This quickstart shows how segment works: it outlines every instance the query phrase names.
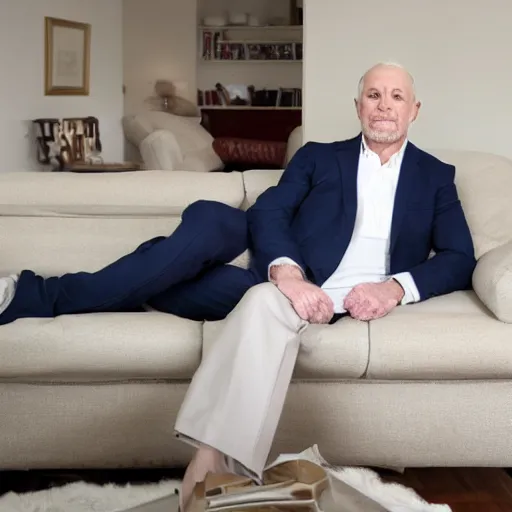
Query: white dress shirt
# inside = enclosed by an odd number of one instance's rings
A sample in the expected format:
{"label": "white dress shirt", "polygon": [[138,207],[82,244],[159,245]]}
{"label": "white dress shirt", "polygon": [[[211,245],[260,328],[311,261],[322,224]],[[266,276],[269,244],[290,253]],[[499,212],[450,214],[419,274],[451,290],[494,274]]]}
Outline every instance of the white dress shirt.
{"label": "white dress shirt", "polygon": [[[333,301],[335,314],[345,312],[343,305],[344,298],[355,285],[363,283],[379,283],[394,277],[403,288],[405,293],[401,305],[419,301],[421,296],[409,271],[389,276],[389,251],[391,227],[395,195],[402,162],[407,142],[383,166],[378,155],[369,149],[363,137],[359,160],[357,185],[358,203],[354,231],[348,247],[337,268],[321,287]],[[298,264],[289,258],[280,257],[270,263],[269,267],[279,264]]]}

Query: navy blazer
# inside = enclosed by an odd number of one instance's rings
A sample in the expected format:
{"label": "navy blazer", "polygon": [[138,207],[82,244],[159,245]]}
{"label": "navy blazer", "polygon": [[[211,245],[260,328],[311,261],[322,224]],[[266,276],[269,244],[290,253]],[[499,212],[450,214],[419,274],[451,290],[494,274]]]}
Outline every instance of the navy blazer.
{"label": "navy blazer", "polygon": [[[357,173],[362,140],[360,136],[346,141],[327,143],[309,142],[296,152],[277,185],[266,190],[247,212],[254,268],[263,280],[267,280],[268,266],[275,258],[286,256],[298,263],[312,282],[321,286],[336,269],[348,246],[353,233],[357,209]],[[401,167],[395,198],[390,241],[390,275],[406,271],[411,273],[419,292],[421,300],[471,287],[472,274],[476,264],[472,239],[454,182],[455,167],[442,162],[408,142]],[[428,258],[433,249],[435,256]]]}

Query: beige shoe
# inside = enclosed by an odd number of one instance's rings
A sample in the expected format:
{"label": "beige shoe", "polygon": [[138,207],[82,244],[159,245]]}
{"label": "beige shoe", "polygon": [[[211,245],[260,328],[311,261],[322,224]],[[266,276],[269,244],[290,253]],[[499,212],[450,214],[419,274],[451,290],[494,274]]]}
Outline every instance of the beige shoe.
{"label": "beige shoe", "polygon": [[253,480],[235,475],[209,474],[204,482],[196,484],[192,497],[185,512],[236,512],[249,511],[253,512],[302,511],[320,512],[319,501],[321,495],[329,486],[328,476],[323,468],[309,461],[303,460],[292,460],[275,466],[263,472],[263,486],[256,485]]}

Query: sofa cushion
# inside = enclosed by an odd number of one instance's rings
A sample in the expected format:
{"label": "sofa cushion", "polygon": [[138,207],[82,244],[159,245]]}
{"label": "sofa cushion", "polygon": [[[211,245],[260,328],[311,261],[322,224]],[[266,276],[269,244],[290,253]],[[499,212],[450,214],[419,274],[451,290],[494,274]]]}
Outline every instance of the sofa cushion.
{"label": "sofa cushion", "polygon": [[171,379],[191,379],[201,358],[202,324],[159,312],[140,313],[101,313],[63,316],[52,319],[24,319],[0,327],[0,379],[4,382],[76,382]]}
{"label": "sofa cushion", "polygon": [[370,352],[367,378],[372,379],[405,379],[409,380],[424,379],[509,379],[512,374],[512,326],[498,321],[484,306],[472,291],[454,293],[430,299],[420,303],[397,307],[386,317],[370,322],[369,326],[370,338]]}
{"label": "sofa cushion", "polygon": [[189,204],[200,199],[214,200],[239,208],[244,200],[244,191],[242,178],[239,173],[193,173],[182,171],[171,172],[159,171],[138,171],[140,172],[91,174],[24,172],[0,173],[0,216],[92,216],[131,217],[167,215],[180,215]]}
{"label": "sofa cushion", "polygon": [[134,250],[142,243],[153,237],[170,235],[181,222],[180,217],[118,218],[87,217],[83,216],[75,217],[4,217],[0,216],[0,232],[3,238],[0,262],[0,276],[18,272],[23,269],[30,269],[45,277],[63,274],[67,272],[96,271]]}
{"label": "sofa cushion", "polygon": [[[294,379],[331,379],[360,378],[366,371],[368,360],[368,329],[366,324],[347,317],[341,319],[333,325],[324,326],[316,325],[310,325],[302,336],[302,347],[299,353],[294,375]],[[209,322],[204,323],[203,342],[203,357],[211,350],[216,338],[222,334],[223,321]]]}
{"label": "sofa cushion", "polygon": [[201,125],[201,117],[186,117],[158,111],[149,111],[138,114],[125,116],[122,121],[125,135],[130,142],[138,146],[143,139],[156,130],[166,130],[172,132],[176,138],[183,153],[185,153],[211,145],[213,138]]}
{"label": "sofa cushion", "polygon": [[0,173],[0,230],[3,242],[0,263],[0,276],[26,269],[31,269],[45,276],[81,271],[95,271],[133,250],[147,239],[171,234],[180,223],[183,210],[191,203],[202,198],[221,202],[234,207],[240,207],[245,197],[240,173],[210,175],[205,173],[144,171],[132,173],[95,175],[86,174],[26,172],[22,173]]}
{"label": "sofa cushion", "polygon": [[224,163],[232,163],[256,166],[261,166],[278,169],[282,167],[285,159],[286,151],[286,143],[278,141],[271,141],[248,139],[229,137],[217,137],[213,142],[212,148]]}
{"label": "sofa cushion", "polygon": [[512,241],[488,252],[480,258],[473,274],[473,287],[479,298],[496,316],[499,320],[512,324]]}
{"label": "sofa cushion", "polygon": [[472,234],[477,259],[490,250],[512,240],[512,205],[506,191],[512,190],[512,160],[501,156],[482,152],[455,150],[426,150],[443,161],[456,166],[455,180],[459,196]]}
{"label": "sofa cushion", "polygon": [[270,187],[277,185],[278,182],[284,170],[251,170],[243,173],[243,179],[246,197],[246,202],[245,206],[249,207],[253,205],[261,193]]}
{"label": "sofa cushion", "polygon": [[222,161],[216,153],[209,147],[205,147],[196,151],[187,153],[184,157],[183,161],[180,165],[180,169],[197,172],[208,172],[223,169],[224,165]]}

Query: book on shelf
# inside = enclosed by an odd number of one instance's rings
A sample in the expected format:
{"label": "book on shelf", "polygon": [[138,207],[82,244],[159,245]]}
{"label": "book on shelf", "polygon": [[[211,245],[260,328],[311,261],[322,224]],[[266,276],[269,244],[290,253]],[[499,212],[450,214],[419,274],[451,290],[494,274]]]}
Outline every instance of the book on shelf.
{"label": "book on shelf", "polygon": [[262,61],[298,61],[302,60],[303,52],[303,42],[275,41],[229,41],[224,30],[204,30],[202,33],[202,45],[201,56],[204,61],[253,61],[257,60]]}
{"label": "book on shelf", "polygon": [[302,108],[302,88],[287,88],[265,89],[255,90],[251,88],[251,95],[245,106],[240,103],[234,103],[226,92],[225,88],[221,84],[217,84],[216,89],[198,90],[198,106],[202,107],[207,106],[230,106],[234,107],[239,106],[295,108]]}

